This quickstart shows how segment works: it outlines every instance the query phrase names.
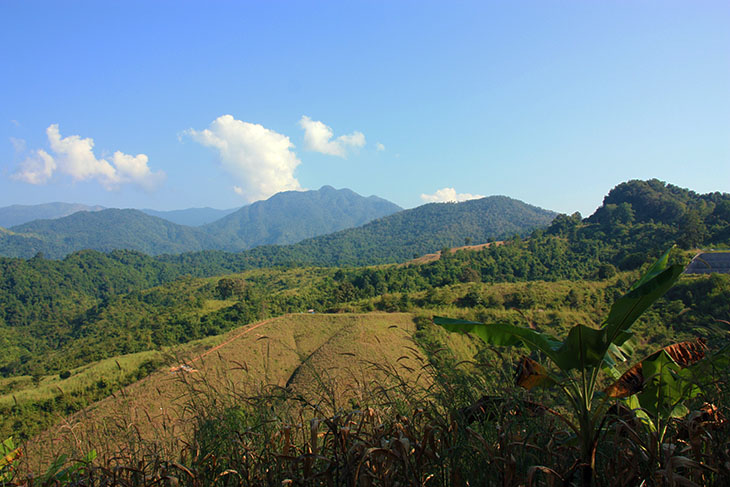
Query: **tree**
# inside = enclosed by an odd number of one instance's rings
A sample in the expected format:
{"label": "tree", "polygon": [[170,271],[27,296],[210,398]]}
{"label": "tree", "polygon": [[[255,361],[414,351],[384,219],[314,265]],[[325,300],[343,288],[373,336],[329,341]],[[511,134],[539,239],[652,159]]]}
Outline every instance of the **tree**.
{"label": "tree", "polygon": [[677,243],[683,248],[688,249],[698,246],[704,242],[709,235],[706,227],[698,212],[691,210],[685,213],[680,222],[680,235]]}
{"label": "tree", "polygon": [[243,279],[231,278],[223,278],[218,281],[216,288],[216,290],[219,296],[223,299],[229,299],[230,297],[242,295],[246,287],[246,283]]}
{"label": "tree", "polygon": [[459,276],[459,281],[464,283],[469,282],[477,282],[481,281],[481,276],[479,272],[475,269],[471,267],[465,267]]}

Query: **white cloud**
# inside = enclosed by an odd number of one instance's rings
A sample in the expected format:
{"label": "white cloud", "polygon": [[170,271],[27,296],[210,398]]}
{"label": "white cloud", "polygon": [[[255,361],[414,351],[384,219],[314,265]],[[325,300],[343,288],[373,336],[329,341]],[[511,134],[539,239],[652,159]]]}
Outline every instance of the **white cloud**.
{"label": "white cloud", "polygon": [[306,149],[324,154],[345,157],[348,149],[353,148],[359,148],[365,146],[365,136],[360,132],[356,131],[348,135],[343,135],[333,139],[334,134],[331,128],[320,121],[314,121],[304,114],[298,123],[305,130],[304,139]]}
{"label": "white cloud", "polygon": [[61,170],[69,175],[75,180],[87,180],[96,177],[105,185],[109,185],[115,177],[115,169],[106,159],[97,159],[93,152],[94,141],[90,138],[81,139],[77,134],[62,138],[57,124],[52,124],[46,131],[52,151],[58,156]]}
{"label": "white cloud", "polygon": [[52,156],[43,150],[38,150],[28,157],[22,162],[18,171],[11,175],[12,178],[18,180],[31,184],[42,184],[48,181],[56,168],[56,164]]}
{"label": "white cloud", "polygon": [[216,149],[223,167],[237,180],[238,184],[233,190],[250,201],[264,199],[280,191],[301,189],[299,182],[294,176],[294,171],[300,162],[293,150],[293,145],[288,137],[266,128],[261,125],[240,121],[229,115],[222,115],[212,122],[209,128],[201,131],[189,129],[185,133],[204,146]]}
{"label": "white cloud", "polygon": [[58,171],[69,175],[76,181],[98,180],[107,189],[112,189],[122,184],[136,184],[147,189],[153,189],[166,177],[161,170],[153,174],[148,166],[148,158],[144,153],[134,156],[115,151],[111,162],[103,158],[98,158],[93,154],[94,141],[90,138],[82,138],[77,135],[62,137],[57,124],[51,124],[46,131],[52,155],[43,150],[37,150],[22,162],[18,171],[13,174],[13,178],[32,184],[41,184],[47,182]]}
{"label": "white cloud", "polygon": [[466,193],[461,193],[457,194],[454,188],[447,187],[438,190],[433,194],[421,194],[421,200],[428,202],[460,202],[475,199],[483,198],[485,196]]}
{"label": "white cloud", "polygon": [[140,154],[133,156],[116,151],[113,156],[113,162],[116,169],[116,179],[115,183],[132,183],[137,184],[149,190],[151,190],[161,184],[165,177],[164,173],[160,171],[152,173],[148,165],[148,156],[144,154]]}
{"label": "white cloud", "polygon": [[376,150],[379,152],[385,151],[386,148],[385,147],[382,143],[378,142],[376,144]]}
{"label": "white cloud", "polygon": [[23,139],[12,137],[10,137],[10,141],[13,146],[15,152],[17,153],[21,153],[25,151],[26,149],[26,141]]}

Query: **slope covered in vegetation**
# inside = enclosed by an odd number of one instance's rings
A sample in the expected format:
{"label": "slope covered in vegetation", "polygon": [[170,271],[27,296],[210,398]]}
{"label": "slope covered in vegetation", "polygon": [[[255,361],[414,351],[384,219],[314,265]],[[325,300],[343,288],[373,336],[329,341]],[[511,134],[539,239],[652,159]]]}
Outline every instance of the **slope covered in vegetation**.
{"label": "slope covered in vegetation", "polygon": [[[326,186],[317,191],[288,191],[234,211],[195,209],[167,212],[109,209],[96,212],[79,212],[63,218],[32,221],[11,227],[14,235],[0,234],[0,254],[29,258],[40,252],[51,258],[60,258],[72,252],[84,249],[107,251],[118,249],[136,250],[150,255],[171,254],[212,249],[236,251],[264,244],[289,244],[308,238],[363,224],[373,219],[389,215],[402,209],[396,205],[377,197],[363,197],[347,189],[339,190]],[[172,221],[197,221],[217,213],[221,215],[219,220],[200,227],[185,226]]]}
{"label": "slope covered in vegetation", "polygon": [[[438,260],[421,263],[359,267],[307,267],[306,253],[292,253],[312,243],[283,247],[265,247],[242,253],[205,252],[155,258],[129,251],[75,253],[60,261],[43,259],[0,259],[0,372],[1,433],[28,436],[159,368],[162,363],[176,366],[169,351],[190,358],[195,352],[226,340],[221,334],[266,319],[313,309],[317,313],[302,315],[311,325],[300,339],[327,336],[307,354],[290,335],[298,325],[288,324],[254,332],[229,369],[263,370],[265,381],[228,383],[221,396],[205,396],[192,407],[194,426],[183,439],[238,469],[234,453],[244,447],[260,460],[249,470],[254,477],[278,464],[276,471],[302,479],[301,463],[276,463],[257,438],[283,438],[287,427],[297,432],[296,414],[338,425],[336,408],[325,409],[340,395],[326,393],[339,383],[369,384],[368,393],[339,403],[377,441],[405,416],[410,435],[424,435],[435,428],[448,431],[452,416],[508,383],[519,358],[511,351],[499,352],[466,338],[448,336],[429,322],[432,314],[472,320],[526,325],[562,338],[574,324],[597,327],[617,297],[624,294],[649,264],[676,241],[689,248],[696,231],[676,223],[697,210],[703,244],[728,247],[728,221],[723,209],[727,195],[699,195],[651,181],[626,183],[614,189],[597,213],[584,221],[577,215],[560,215],[546,228],[534,230],[528,237],[512,236],[499,245],[443,253]],[[700,337],[714,351],[727,344],[725,324],[730,319],[730,276],[714,274],[684,277],[637,321],[634,354],[640,356],[670,343]],[[327,314],[372,312],[409,313],[409,346],[385,335],[378,346],[355,327],[333,329],[332,324],[340,318]],[[420,465],[433,476],[438,468],[461,469],[479,480],[481,473],[469,468],[447,443],[474,452],[473,438],[443,437],[428,447],[446,461]],[[511,450],[516,459],[515,482],[525,482],[526,468],[545,462],[567,475],[573,453],[566,443],[563,456],[541,456],[526,450]],[[372,358],[377,348],[397,343],[403,355],[375,361],[344,378],[326,371],[357,355]],[[548,439],[538,431],[562,434],[553,422],[502,412],[503,405],[493,405],[502,417],[514,418],[516,431],[533,428],[536,448]],[[624,465],[633,457],[630,448],[613,443],[602,452],[600,468],[612,472],[609,451],[620,451]],[[727,412],[727,403],[703,394],[687,404],[698,413],[706,400]],[[682,212],[663,215],[653,200],[677,201]],[[184,460],[203,478],[212,466],[200,457]],[[329,384],[311,397],[286,385]],[[686,264],[694,251],[675,249],[671,261]],[[327,254],[323,249],[320,259],[347,263],[353,254]],[[491,448],[498,448],[487,424],[477,431]],[[671,422],[669,435],[682,435],[683,422]],[[410,346],[423,361],[417,365],[409,362]],[[285,368],[294,363],[311,365],[294,372]],[[382,471],[359,456],[372,474]],[[635,460],[651,472],[657,463]],[[536,398],[513,390],[515,400]],[[339,425],[317,434],[340,434]],[[393,478],[405,479],[402,464]],[[410,379],[421,375],[431,387]],[[245,384],[246,392],[226,388]],[[308,448],[292,440],[290,448]],[[373,407],[373,416],[358,416]],[[436,484],[451,484],[448,475]],[[479,462],[493,457],[481,452]]]}
{"label": "slope covered in vegetation", "polygon": [[7,228],[40,219],[51,219],[64,217],[80,211],[98,211],[104,208],[100,206],[91,206],[80,204],[56,202],[36,205],[13,205],[0,208],[0,227]]}
{"label": "slope covered in vegetation", "polygon": [[201,228],[225,244],[220,250],[235,251],[243,250],[263,245],[279,245],[292,244],[308,238],[331,233],[344,229],[363,225],[373,220],[399,212],[402,208],[384,199],[375,196],[363,197],[348,189],[337,190],[328,185],[314,191],[291,191],[279,193],[264,201],[256,202]]}

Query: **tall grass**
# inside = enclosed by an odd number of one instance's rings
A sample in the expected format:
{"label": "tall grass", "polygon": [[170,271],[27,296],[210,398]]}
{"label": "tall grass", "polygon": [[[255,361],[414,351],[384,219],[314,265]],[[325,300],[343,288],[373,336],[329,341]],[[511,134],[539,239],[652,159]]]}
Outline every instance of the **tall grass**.
{"label": "tall grass", "polygon": [[[463,341],[444,348],[445,335],[423,319],[417,320],[416,338],[398,359],[388,361],[365,358],[351,360],[346,378],[299,357],[308,374],[307,389],[262,381],[240,381],[240,371],[248,365],[229,361],[221,373],[180,374],[179,378],[185,391],[183,418],[188,424],[167,442],[147,440],[121,415],[87,433],[102,438],[123,427],[127,432],[127,443],[112,456],[101,456],[89,466],[77,470],[67,483],[77,485],[296,486],[538,486],[581,485],[578,473],[580,451],[560,418],[566,411],[553,397],[539,396],[511,387],[514,357],[485,348],[474,354],[467,337],[454,337]],[[727,485],[730,477],[730,433],[728,426],[728,371],[717,371],[713,387],[689,404],[693,412],[684,420],[673,420],[661,445],[630,412],[617,407],[606,423],[597,449],[597,486],[657,486]],[[36,477],[14,480],[15,484],[58,485],[59,479]],[[79,439],[76,458],[85,455],[84,442]],[[270,362],[276,359],[262,351],[262,361]],[[263,362],[260,367],[267,371],[276,364]],[[171,438],[163,430],[158,438]],[[476,356],[467,362],[463,356]]]}

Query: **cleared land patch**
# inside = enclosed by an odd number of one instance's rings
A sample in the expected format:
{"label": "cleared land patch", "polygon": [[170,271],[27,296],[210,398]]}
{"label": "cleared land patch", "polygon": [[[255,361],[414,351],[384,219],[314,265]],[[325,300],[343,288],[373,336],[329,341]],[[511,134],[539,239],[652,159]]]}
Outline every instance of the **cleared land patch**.
{"label": "cleared land patch", "polygon": [[312,401],[322,397],[332,397],[335,402],[321,407],[336,407],[338,401],[356,401],[373,382],[381,382],[387,378],[386,367],[407,361],[414,372],[419,359],[410,338],[415,329],[412,315],[407,313],[370,313],[366,314],[291,314],[242,327],[224,335],[220,344],[202,354],[180,358],[177,370],[165,367],[63,421],[38,437],[28,447],[29,458],[47,459],[58,452],[97,450],[101,458],[110,459],[121,452],[140,454],[140,449],[153,449],[175,452],[183,447],[178,441],[192,426],[189,405],[198,393],[209,396],[216,393],[238,394],[242,397],[252,395],[269,385],[286,387]]}

